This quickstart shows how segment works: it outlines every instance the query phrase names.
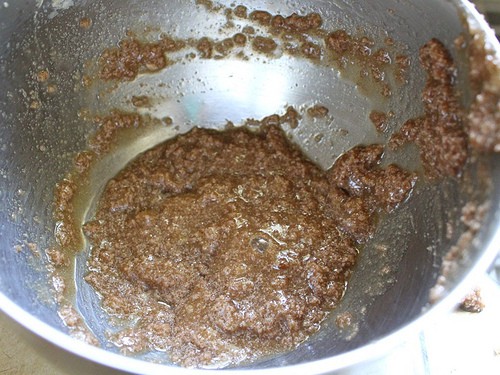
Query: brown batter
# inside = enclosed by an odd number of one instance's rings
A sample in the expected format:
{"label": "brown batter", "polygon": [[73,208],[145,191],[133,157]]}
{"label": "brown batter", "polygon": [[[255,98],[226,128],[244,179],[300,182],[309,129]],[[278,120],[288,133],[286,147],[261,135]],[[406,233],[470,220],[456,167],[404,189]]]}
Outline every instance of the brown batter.
{"label": "brown batter", "polygon": [[370,113],[369,117],[372,122],[374,125],[377,131],[382,132],[383,132],[387,131],[388,127],[388,123],[389,117],[386,113],[374,110]]}
{"label": "brown batter", "polygon": [[240,127],[222,132],[198,129],[156,147],[140,156],[109,182],[103,194],[94,220],[85,225],[84,230],[93,247],[86,279],[103,297],[103,304],[110,313],[129,319],[139,318],[137,325],[114,336],[114,342],[130,351],[153,349],[167,350],[175,362],[189,366],[221,365],[249,360],[254,357],[291,349],[315,332],[329,310],[336,306],[342,296],[356,259],[357,247],[372,234],[377,208],[389,210],[408,197],[415,177],[393,165],[384,170],[378,167],[383,150],[382,146],[359,147],[344,155],[330,171],[324,172],[309,161],[291,144],[278,126],[263,126],[257,133]]}
{"label": "brown batter", "polygon": [[481,295],[481,291],[479,289],[475,289],[467,295],[466,295],[459,305],[460,310],[473,313],[477,313],[482,312],[485,306]]}
{"label": "brown batter", "polygon": [[100,78],[104,80],[118,79],[125,80],[132,80],[141,72],[155,72],[164,68],[170,63],[166,56],[166,52],[174,52],[184,47],[184,42],[175,40],[164,35],[158,42],[148,43],[142,43],[134,38],[125,39],[120,42],[118,48],[111,48],[104,51],[100,58]]}
{"label": "brown batter", "polygon": [[454,86],[455,82],[456,70],[450,53],[438,39],[432,39],[421,47],[419,55],[421,65],[427,74],[427,82],[422,94],[422,101],[424,105],[425,114],[421,117],[408,120],[399,131],[391,137],[391,146],[398,147],[407,142],[414,142],[420,149],[420,155],[423,166],[427,175],[432,178],[449,176],[456,177],[460,175],[468,157],[468,136],[464,128],[464,112],[458,95]]}

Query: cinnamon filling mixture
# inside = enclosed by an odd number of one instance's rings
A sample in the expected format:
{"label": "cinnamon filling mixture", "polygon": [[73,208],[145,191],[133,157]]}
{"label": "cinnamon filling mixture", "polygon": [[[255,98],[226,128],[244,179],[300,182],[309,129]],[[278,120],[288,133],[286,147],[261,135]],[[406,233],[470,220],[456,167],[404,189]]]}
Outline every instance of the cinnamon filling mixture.
{"label": "cinnamon filling mixture", "polygon": [[137,325],[114,336],[115,343],[132,351],[151,349],[169,350],[174,361],[189,366],[204,366],[216,363],[236,362],[293,348],[318,329],[325,316],[340,300],[356,260],[357,249],[373,232],[376,213],[380,210],[390,210],[407,198],[413,186],[414,176],[393,165],[383,169],[378,166],[383,152],[383,146],[358,147],[344,155],[331,170],[325,172],[306,159],[277,126],[263,126],[256,133],[240,127],[222,132],[203,129],[195,129],[142,154],[107,184],[94,219],[84,225],[84,232],[93,245],[86,279],[102,296],[105,309],[118,317],[138,317]]}

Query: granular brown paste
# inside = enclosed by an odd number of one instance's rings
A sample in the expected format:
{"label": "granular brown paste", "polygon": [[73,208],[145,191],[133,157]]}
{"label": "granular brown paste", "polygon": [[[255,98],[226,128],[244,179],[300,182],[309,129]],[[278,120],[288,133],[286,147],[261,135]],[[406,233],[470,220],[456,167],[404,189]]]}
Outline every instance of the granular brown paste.
{"label": "granular brown paste", "polygon": [[142,43],[133,38],[125,39],[120,42],[118,48],[113,48],[105,50],[100,58],[100,78],[104,80],[118,79],[125,80],[132,80],[141,72],[155,72],[164,68],[170,63],[165,53],[176,51],[184,47],[184,42],[176,41],[171,38],[164,36],[158,42],[150,43]]}
{"label": "granular brown paste", "polygon": [[427,175],[432,178],[449,176],[456,177],[460,175],[468,157],[468,136],[464,127],[464,111],[461,105],[455,86],[456,70],[450,53],[438,39],[432,39],[419,50],[420,63],[427,74],[427,81],[422,94],[422,101],[424,106],[425,114],[421,117],[408,120],[399,131],[392,136],[390,143],[393,147],[398,147],[407,142],[414,142],[420,149],[420,155],[423,166]]}
{"label": "granular brown paste", "polygon": [[459,305],[460,310],[473,313],[477,313],[482,312],[485,306],[481,295],[481,291],[478,289],[474,289],[473,291],[466,295]]}
{"label": "granular brown paste", "polygon": [[173,361],[188,366],[217,366],[251,360],[255,357],[292,349],[318,329],[327,312],[336,306],[342,296],[356,260],[358,248],[372,233],[378,210],[390,210],[407,198],[413,187],[414,176],[393,165],[383,169],[379,167],[383,146],[357,147],[343,156],[333,168],[325,172],[305,158],[277,125],[262,125],[258,131],[236,128],[220,132],[198,128],[143,153],[107,184],[93,220],[85,224],[84,231],[92,246],[87,280],[103,298],[103,305],[109,313],[138,322],[132,328],[122,331],[111,340],[130,352],[155,349],[168,351]]}

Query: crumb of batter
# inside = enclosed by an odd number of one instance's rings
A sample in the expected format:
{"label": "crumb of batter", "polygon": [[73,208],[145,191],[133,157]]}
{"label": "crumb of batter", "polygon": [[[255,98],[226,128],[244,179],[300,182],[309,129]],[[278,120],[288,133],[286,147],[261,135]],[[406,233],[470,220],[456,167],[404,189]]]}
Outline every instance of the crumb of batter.
{"label": "crumb of batter", "polygon": [[286,111],[283,115],[275,114],[268,116],[260,120],[254,119],[247,119],[245,123],[246,127],[255,127],[257,128],[263,126],[288,126],[292,129],[297,128],[302,117],[298,111],[292,106],[288,106]]}
{"label": "crumb of batter", "polygon": [[322,50],[321,46],[315,43],[307,41],[304,41],[300,46],[300,51],[304,57],[309,59],[318,60],[322,57],[323,50]]}
{"label": "crumb of batter", "polygon": [[162,119],[162,122],[167,126],[172,126],[174,122],[172,118],[168,116]]}
{"label": "crumb of batter", "polygon": [[49,78],[50,75],[48,70],[44,69],[38,72],[36,76],[38,82],[46,82]]}
{"label": "crumb of batter", "polygon": [[249,16],[249,19],[258,23],[264,26],[269,26],[272,18],[272,16],[269,12],[260,10],[256,10],[252,12],[251,12]]}
{"label": "crumb of batter", "polygon": [[149,96],[143,95],[137,96],[133,95],[131,99],[131,102],[134,107],[146,108],[151,107],[151,99]]}
{"label": "crumb of batter", "polygon": [[465,297],[462,301],[459,306],[460,310],[473,313],[477,313],[482,312],[485,307],[481,293],[479,289],[475,289]]}
{"label": "crumb of batter", "polygon": [[242,5],[237,5],[234,9],[234,15],[240,18],[246,19],[248,16],[248,10],[246,6]]}
{"label": "crumb of batter", "polygon": [[250,35],[254,35],[256,32],[255,28],[253,26],[247,25],[248,26],[244,26],[242,30],[242,33]]}
{"label": "crumb of batter", "polygon": [[57,85],[52,84],[48,84],[50,85],[47,85],[47,93],[49,94],[53,94],[57,92]]}
{"label": "crumb of batter", "polygon": [[261,36],[257,36],[253,39],[252,44],[252,46],[254,50],[259,52],[268,54],[274,52],[277,48],[278,46],[274,39]]}
{"label": "crumb of batter", "polygon": [[299,124],[299,120],[301,119],[301,115],[291,106],[289,106],[286,111],[284,115],[280,117],[280,124],[284,125],[288,124],[289,125],[291,129],[293,129],[297,128]]}
{"label": "crumb of batter", "polygon": [[82,17],[79,22],[79,26],[83,29],[89,29],[92,25],[92,19],[88,17]]}
{"label": "crumb of batter", "polygon": [[247,40],[247,38],[245,34],[241,33],[237,33],[233,36],[233,40],[235,44],[239,46],[243,46],[246,44]]}
{"label": "crumb of batter", "polygon": [[213,51],[214,45],[213,47],[213,43],[209,38],[205,37],[203,37],[196,43],[196,48],[200,54],[200,58],[208,59],[212,58]]}
{"label": "crumb of batter", "polygon": [[371,121],[375,127],[377,131],[383,133],[387,131],[388,129],[388,119],[389,121],[388,115],[384,112],[374,110],[370,113],[369,117]]}
{"label": "crumb of batter", "polygon": [[233,49],[235,46],[235,41],[231,38],[227,38],[216,43],[214,48],[217,52],[223,56],[227,56]]}
{"label": "crumb of batter", "polygon": [[317,118],[325,118],[329,113],[329,109],[325,106],[318,104],[313,106],[312,106],[307,109],[307,113],[310,117]]}
{"label": "crumb of batter", "polygon": [[275,30],[286,31],[296,33],[308,33],[321,27],[323,22],[321,16],[317,13],[310,13],[304,16],[298,15],[299,14],[295,13],[287,17],[279,15],[272,16],[271,25]]}

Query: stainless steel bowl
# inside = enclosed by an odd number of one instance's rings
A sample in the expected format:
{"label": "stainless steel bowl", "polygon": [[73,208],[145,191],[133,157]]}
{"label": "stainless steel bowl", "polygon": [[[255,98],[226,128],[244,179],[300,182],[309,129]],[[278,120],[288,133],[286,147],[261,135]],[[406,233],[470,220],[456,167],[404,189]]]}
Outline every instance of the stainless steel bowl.
{"label": "stainless steel bowl", "polygon": [[[102,49],[115,45],[129,28],[142,33],[144,27],[153,26],[181,37],[210,35],[220,28],[220,16],[208,16],[204,8],[182,0],[161,1],[83,0],[34,1],[20,0],[0,3],[0,252],[3,264],[0,273],[0,308],[31,331],[62,348],[87,359],[118,369],[147,374],[164,372],[184,374],[197,372],[157,362],[163,357],[153,354],[133,358],[120,355],[118,349],[104,345],[100,348],[92,347],[69,336],[58,314],[44,252],[53,236],[52,204],[55,184],[69,171],[75,153],[85,148],[87,136],[95,129],[80,116],[82,107],[96,113],[114,107],[130,109],[130,95],[140,93],[158,96],[159,100],[149,112],[156,117],[172,116],[180,133],[197,124],[219,129],[229,120],[238,123],[247,118],[260,118],[280,111],[287,105],[301,106],[319,102],[329,104],[335,121],[322,124],[311,122],[289,132],[308,154],[322,166],[328,167],[338,155],[356,144],[387,141],[387,137],[376,133],[367,116],[374,105],[372,98],[364,96],[355,84],[328,68],[297,59],[194,61],[185,65],[178,64],[155,75],[144,75],[105,94],[102,85],[85,90],[81,84],[85,63],[96,59]],[[333,312],[319,333],[292,352],[226,372],[238,372],[242,369],[265,373],[326,373],[338,370],[354,371],[451,309],[468,290],[475,276],[484,272],[497,254],[500,243],[500,164],[497,154],[483,154],[468,166],[470,173],[482,171],[466,183],[447,180],[420,188],[408,202],[385,221],[364,251],[341,306]],[[482,18],[468,1],[398,0],[362,1],[332,0],[271,2],[262,0],[249,0],[244,3],[250,8],[282,13],[318,11],[323,17],[326,28],[356,30],[381,38],[387,35],[408,48],[406,54],[416,57],[420,46],[433,37],[440,38],[453,52],[455,39],[471,27],[483,31],[493,56],[500,54],[500,46]],[[107,180],[136,155],[173,135],[170,130],[152,128],[134,136],[125,146],[109,157],[94,170],[90,203]],[[463,229],[460,219],[462,205],[472,200],[478,203],[490,202],[480,229],[445,278],[440,279],[440,288],[434,304],[429,305],[429,296],[441,273],[443,258],[457,241]],[[100,311],[97,295],[82,281],[86,255],[83,251],[76,258],[75,305],[102,343],[108,322]],[[416,63],[411,66],[410,82],[383,105],[396,111],[395,125],[422,112],[420,97],[425,78]],[[458,82],[466,105],[473,99],[468,79],[468,60],[462,55],[454,53],[459,71]],[[355,320],[350,330],[339,330],[335,323],[335,316],[351,310]],[[37,81],[36,73],[47,68],[56,91],[48,93],[46,86]],[[88,29],[79,27],[81,17],[91,18],[92,26]],[[320,131],[329,142],[310,141]],[[415,154],[399,161],[413,166]]]}

